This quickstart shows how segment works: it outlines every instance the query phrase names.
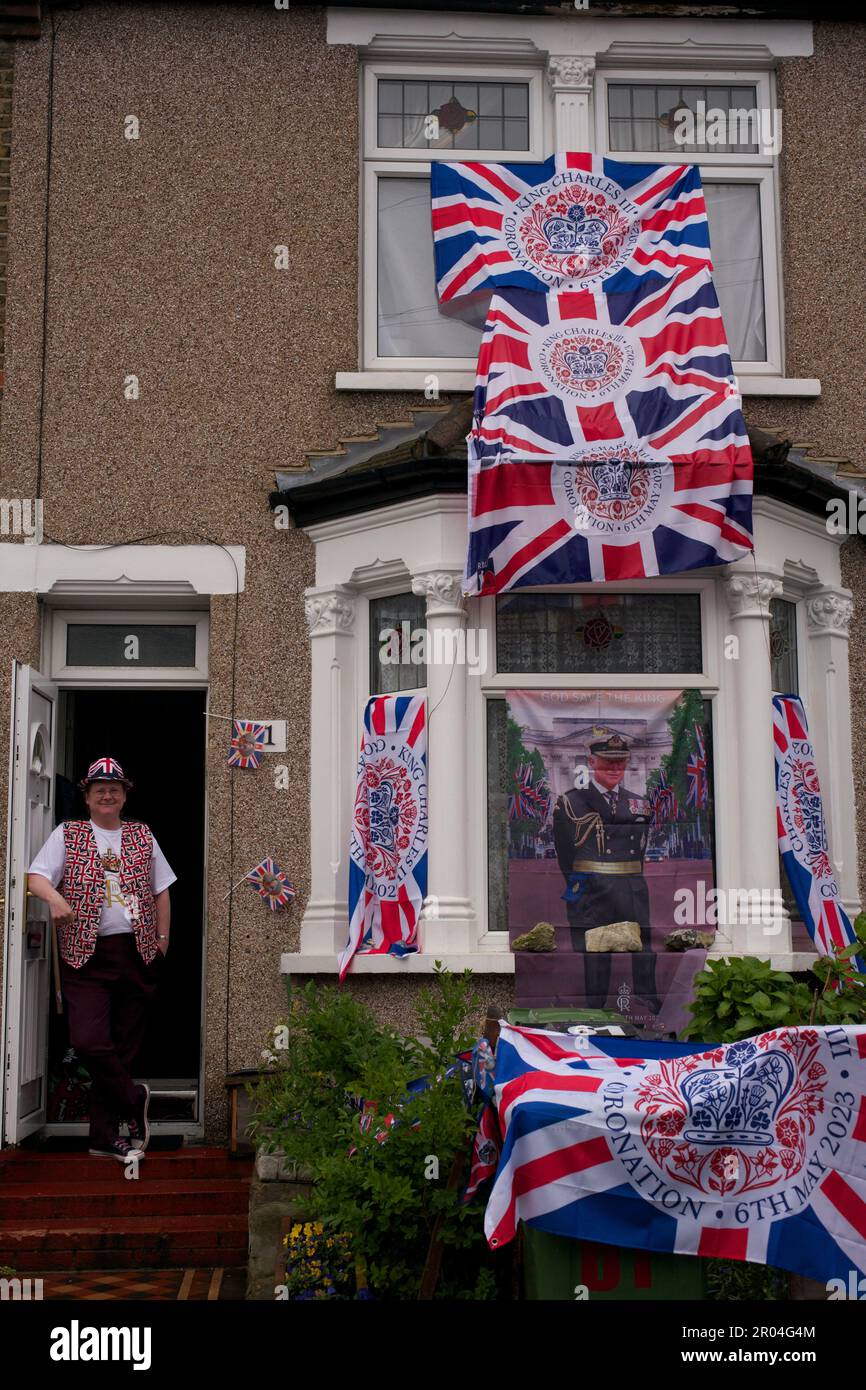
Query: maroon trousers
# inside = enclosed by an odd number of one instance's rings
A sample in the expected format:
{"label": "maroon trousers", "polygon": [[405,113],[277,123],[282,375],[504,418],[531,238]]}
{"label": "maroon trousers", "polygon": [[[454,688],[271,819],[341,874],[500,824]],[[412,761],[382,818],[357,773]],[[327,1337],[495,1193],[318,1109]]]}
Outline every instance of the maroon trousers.
{"label": "maroon trousers", "polygon": [[90,1093],[90,1145],[100,1148],[116,1139],[120,1123],[130,1117],[137,1102],[137,1090],[130,1071],[144,1038],[149,1008],[160,979],[164,960],[160,950],[150,964],[145,964],[137,949],[135,935],[130,932],[98,937],[93,955],[77,970],[60,959],[62,989],[68,1013],[70,1044],[83,1060],[93,1080]]}

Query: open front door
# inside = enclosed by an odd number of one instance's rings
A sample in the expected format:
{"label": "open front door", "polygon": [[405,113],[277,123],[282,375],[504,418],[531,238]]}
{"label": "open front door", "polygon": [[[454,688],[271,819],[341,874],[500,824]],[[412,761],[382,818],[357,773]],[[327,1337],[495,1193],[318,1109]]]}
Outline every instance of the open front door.
{"label": "open front door", "polygon": [[51,985],[51,923],[47,905],[27,894],[27,867],[54,827],[53,801],[57,708],[57,687],[31,667],[13,663],[11,752],[6,899],[4,1035],[3,1046],[5,1061],[2,1113],[2,1143],[15,1145],[46,1122],[48,1017]]}

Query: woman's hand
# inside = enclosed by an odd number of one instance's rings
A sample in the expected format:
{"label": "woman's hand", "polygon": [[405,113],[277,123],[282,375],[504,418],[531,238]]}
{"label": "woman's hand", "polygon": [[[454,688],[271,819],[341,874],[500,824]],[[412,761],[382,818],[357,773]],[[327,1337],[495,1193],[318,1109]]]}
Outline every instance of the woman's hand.
{"label": "woman's hand", "polygon": [[52,900],[49,905],[52,921],[55,926],[64,926],[72,924],[75,918],[74,911],[61,895],[57,894],[55,899]]}

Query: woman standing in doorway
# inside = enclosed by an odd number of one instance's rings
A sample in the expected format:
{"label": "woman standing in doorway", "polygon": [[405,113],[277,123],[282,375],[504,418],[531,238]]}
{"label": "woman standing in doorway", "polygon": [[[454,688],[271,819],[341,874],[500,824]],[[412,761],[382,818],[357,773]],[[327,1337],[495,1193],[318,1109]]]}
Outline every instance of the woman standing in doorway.
{"label": "woman standing in doorway", "polygon": [[[113,757],[95,761],[80,784],[91,819],[64,822],[55,829],[29,867],[29,892],[47,902],[58,937],[62,991],[68,1008],[70,1043],[85,1063],[91,1075],[89,1152],[123,1162],[142,1157],[149,1138],[149,1087],[135,1084],[130,1071],[145,1034],[149,1008],[156,990],[169,940],[170,916],[169,886],[177,880],[146,824],[120,820],[131,783]],[[119,1127],[126,1120],[130,1138],[120,1137]]]}

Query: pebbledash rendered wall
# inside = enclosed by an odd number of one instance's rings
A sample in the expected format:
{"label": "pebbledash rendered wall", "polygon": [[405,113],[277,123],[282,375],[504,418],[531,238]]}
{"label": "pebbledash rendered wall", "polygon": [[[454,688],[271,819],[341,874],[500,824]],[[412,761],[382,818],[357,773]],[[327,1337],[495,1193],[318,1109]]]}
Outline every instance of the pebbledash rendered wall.
{"label": "pebbledash rendered wall", "polygon": [[[283,714],[289,719],[290,790],[277,791],[268,772],[236,780],[234,876],[272,850],[294,879],[299,897],[288,915],[270,915],[250,891],[234,895],[230,980],[227,976],[227,909],[221,898],[229,885],[229,775],[225,762],[225,725],[213,724],[208,751],[208,881],[206,1059],[206,1137],[225,1133],[224,1070],[256,1063],[265,1031],[285,1006],[279,953],[294,950],[309,886],[309,647],[301,600],[313,577],[312,546],[301,533],[276,531],[267,501],[277,470],[303,466],[303,456],[402,417],[419,396],[335,392],[334,374],[357,364],[358,270],[358,56],[354,49],[326,45],[324,9],[124,4],[58,12],[56,26],[45,403],[41,425],[46,532],[64,543],[215,541],[247,548],[247,578],[239,609],[236,712]],[[854,26],[816,26],[816,59],[790,64],[779,80],[786,104],[783,167],[789,374],[821,377],[826,395],[816,402],[746,402],[748,419],[818,442],[823,453],[864,458],[857,432],[854,337],[861,301],[839,266],[857,267],[857,256],[839,256],[864,222],[849,152],[858,136],[846,105],[865,40]],[[0,491],[7,497],[37,495],[49,37],[16,45],[5,387],[0,428]],[[0,595],[0,750],[8,746],[9,660],[38,660],[38,617],[34,598]],[[234,600],[218,597],[211,605],[210,705],[216,712],[229,712]],[[419,980],[363,977],[348,982],[381,1016],[409,1029]],[[862,544],[847,545],[845,578],[858,597],[852,678],[858,703],[866,585]],[[480,998],[508,1007],[511,981],[494,977],[478,979]],[[126,401],[122,382],[129,372],[140,377],[140,400]],[[289,246],[289,270],[274,269],[273,246]],[[128,115],[139,119],[140,139],[123,138]],[[863,766],[863,708],[853,733]],[[5,798],[6,760],[0,756],[0,792]],[[172,757],[166,776],[176,784],[179,764]]]}

